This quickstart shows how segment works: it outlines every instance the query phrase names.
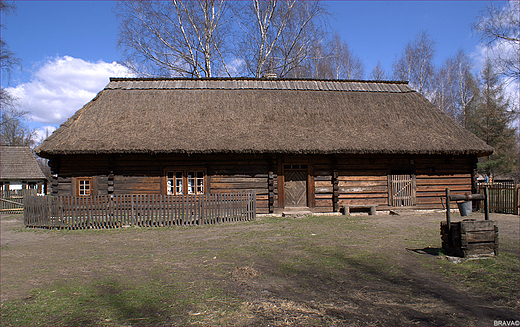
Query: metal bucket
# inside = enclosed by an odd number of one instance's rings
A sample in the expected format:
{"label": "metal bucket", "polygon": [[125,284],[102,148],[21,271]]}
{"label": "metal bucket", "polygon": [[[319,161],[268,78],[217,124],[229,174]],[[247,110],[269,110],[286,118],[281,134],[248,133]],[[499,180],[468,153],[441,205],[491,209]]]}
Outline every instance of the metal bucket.
{"label": "metal bucket", "polygon": [[472,210],[472,201],[465,201],[463,202],[459,202],[457,203],[459,211],[461,216],[467,216],[471,214]]}

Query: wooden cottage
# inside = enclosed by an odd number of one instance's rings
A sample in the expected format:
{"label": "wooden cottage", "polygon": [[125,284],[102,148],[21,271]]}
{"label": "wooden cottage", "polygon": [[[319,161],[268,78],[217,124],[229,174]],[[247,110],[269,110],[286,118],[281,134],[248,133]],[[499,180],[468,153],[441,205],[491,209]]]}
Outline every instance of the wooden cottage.
{"label": "wooden cottage", "polygon": [[216,79],[112,78],[107,86],[91,101],[73,115],[36,150],[40,156],[50,159],[50,166],[55,177],[52,187],[53,194],[83,196],[109,194],[190,194],[232,192],[238,190],[257,190],[257,213],[277,213],[290,208],[304,208],[314,212],[333,212],[352,205],[377,206],[377,211],[403,207],[422,209],[442,208],[445,188],[449,187],[452,193],[475,193],[477,157],[493,153],[492,148],[453,121],[405,82],[228,78]]}
{"label": "wooden cottage", "polygon": [[29,146],[1,146],[0,151],[0,165],[1,169],[0,176],[0,192],[13,191],[13,193],[23,194],[23,191],[31,189],[36,191],[39,194],[45,194],[47,187],[47,180]]}

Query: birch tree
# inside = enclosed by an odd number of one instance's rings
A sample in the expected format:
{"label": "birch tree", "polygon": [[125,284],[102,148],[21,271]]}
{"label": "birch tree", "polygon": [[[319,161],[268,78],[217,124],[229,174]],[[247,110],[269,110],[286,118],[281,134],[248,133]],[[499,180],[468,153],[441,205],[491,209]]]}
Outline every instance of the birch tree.
{"label": "birch tree", "polygon": [[324,16],[326,12],[322,4],[316,1],[263,1],[256,0],[249,2],[245,2],[243,6],[237,9],[240,27],[239,45],[236,54],[245,64],[246,74],[257,78],[261,77],[266,73],[275,73],[280,77],[296,77],[301,74],[303,64],[310,56],[310,50],[319,32],[318,20]]}
{"label": "birch tree", "polygon": [[328,79],[362,79],[364,75],[364,65],[361,59],[352,52],[346,42],[342,40],[338,33],[334,33],[330,40],[324,40],[313,46],[307,65],[310,76],[307,78]]}
{"label": "birch tree", "polygon": [[370,79],[377,81],[385,80],[386,78],[386,74],[384,70],[380,61],[379,60],[377,64],[371,72]]}
{"label": "birch tree", "polygon": [[434,70],[433,59],[435,52],[435,42],[426,31],[422,31],[415,36],[414,40],[407,43],[402,53],[397,56],[393,64],[393,74],[396,79],[409,81],[410,86],[428,98],[431,98],[432,86],[435,72]]}
{"label": "birch tree", "polygon": [[473,66],[469,57],[465,51],[461,49],[452,57],[447,58],[435,75],[435,87],[432,98],[432,102],[463,126],[466,126],[467,122],[466,116],[467,106],[477,91],[475,78],[471,72]]}
{"label": "birch tree", "polygon": [[207,77],[224,74],[230,76],[225,60],[228,35],[229,13],[229,3],[223,0],[217,1],[200,0],[196,1],[188,1],[172,0],[167,2],[149,1],[120,1],[115,9],[120,21],[118,46],[123,50],[123,63],[139,76],[160,76]]}
{"label": "birch tree", "polygon": [[338,33],[335,33],[330,41],[328,46],[329,50],[329,59],[333,74],[330,78],[337,79],[362,79],[364,75],[364,65],[361,59],[355,55],[353,53],[346,42],[341,39]]}
{"label": "birch tree", "polygon": [[506,6],[501,10],[492,5],[488,5],[483,11],[481,11],[476,23],[472,26],[474,30],[481,34],[481,41],[485,42],[490,49],[491,61],[498,70],[501,75],[519,82],[520,78],[520,5],[518,0],[510,0]]}

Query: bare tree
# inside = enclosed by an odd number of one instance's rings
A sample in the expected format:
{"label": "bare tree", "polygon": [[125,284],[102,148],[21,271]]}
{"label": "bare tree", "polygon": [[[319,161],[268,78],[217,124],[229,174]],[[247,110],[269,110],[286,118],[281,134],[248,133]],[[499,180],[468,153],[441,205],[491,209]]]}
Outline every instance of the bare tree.
{"label": "bare tree", "polygon": [[515,80],[520,82],[520,17],[520,5],[518,0],[510,0],[504,9],[500,10],[492,5],[487,6],[485,10],[481,11],[476,23],[471,27],[475,30],[481,33],[481,40],[487,43],[491,50],[492,58],[492,63],[498,68],[501,75]]}
{"label": "bare tree", "polygon": [[304,62],[310,57],[311,46],[319,33],[319,25],[317,21],[327,13],[320,2],[314,1],[265,1],[254,0],[246,3],[235,11],[239,14],[240,28],[243,32],[239,38],[236,55],[245,63],[246,74],[261,78],[266,73],[277,73],[279,77],[288,77],[302,74]]}
{"label": "bare tree", "polygon": [[434,70],[433,59],[435,52],[435,42],[425,30],[417,34],[413,41],[407,43],[403,52],[398,56],[396,58],[393,64],[393,70],[394,78],[409,81],[410,85],[420,93],[427,97],[431,97],[432,86],[434,75]]}
{"label": "bare tree", "polygon": [[[0,59],[1,71],[3,76],[7,77],[7,81],[9,82],[11,76],[12,70],[16,67],[21,67],[21,61],[14,52],[10,51],[8,44],[4,40],[0,38]],[[9,3],[5,1],[0,1],[0,11],[5,14],[13,13],[16,9],[14,3]],[[2,88],[1,92],[2,108],[4,105],[11,106],[14,100],[8,92]],[[1,28],[5,28],[5,25],[1,25]]]}
{"label": "bare tree", "polygon": [[370,79],[377,81],[385,80],[386,78],[386,74],[384,70],[380,61],[379,60],[377,64],[372,71],[371,76],[370,74]]}
{"label": "bare tree", "polygon": [[335,33],[328,45],[329,51],[329,59],[333,72],[333,76],[330,78],[341,79],[362,79],[364,75],[364,66],[361,59],[353,54],[346,42],[341,39],[338,33]]}
{"label": "bare tree", "polygon": [[28,128],[24,121],[23,117],[14,118],[9,111],[2,111],[1,118],[2,122],[1,131],[1,145],[18,146],[24,145],[25,146],[33,146],[35,143],[35,131]]}
{"label": "bare tree", "polygon": [[466,113],[467,107],[477,91],[475,78],[471,72],[473,66],[469,57],[465,51],[461,49],[453,57],[447,58],[435,75],[435,90],[433,91],[432,102],[449,115],[463,126],[467,124]]}
{"label": "bare tree", "polygon": [[329,57],[327,50],[323,45],[323,40],[319,40],[321,41],[315,43],[310,50],[310,55],[306,63],[306,70],[308,73],[308,78],[323,79],[330,79],[333,74],[332,68],[330,64]]}
{"label": "bare tree", "polygon": [[364,66],[362,60],[353,53],[346,42],[341,39],[338,33],[334,33],[331,39],[326,42],[324,46],[322,44],[324,41],[316,43],[311,50],[307,63],[310,78],[337,79],[362,79],[364,75]]}
{"label": "bare tree", "polygon": [[461,49],[457,53],[455,57],[455,66],[456,82],[457,84],[455,94],[455,105],[458,109],[459,115],[459,120],[464,127],[467,127],[468,106],[470,102],[474,97],[477,92],[477,84],[476,79],[471,71],[473,67],[471,60],[466,52]]}
{"label": "bare tree", "polygon": [[[33,145],[34,141],[34,131],[29,129],[25,123],[27,111],[20,110],[18,99],[14,97],[5,89],[1,87],[0,92],[1,105],[0,126],[0,141],[2,145]],[[16,66],[21,67],[21,60],[16,56],[14,52],[10,51],[7,43],[2,39],[0,39],[1,44],[0,49],[0,61],[2,73],[9,81],[12,71]],[[15,5],[1,0],[0,5],[0,10],[4,13],[10,13],[16,10]],[[2,28],[6,27],[2,25]]]}
{"label": "bare tree", "polygon": [[230,75],[225,60],[226,52],[225,48],[227,36],[228,11],[229,3],[223,0],[213,1],[206,0],[190,1],[171,0],[167,2],[151,1],[119,1],[115,12],[121,20],[119,32],[119,47],[123,49],[123,58],[124,64],[137,74],[143,76],[172,76],[195,77],[211,77],[215,75],[224,74]]}

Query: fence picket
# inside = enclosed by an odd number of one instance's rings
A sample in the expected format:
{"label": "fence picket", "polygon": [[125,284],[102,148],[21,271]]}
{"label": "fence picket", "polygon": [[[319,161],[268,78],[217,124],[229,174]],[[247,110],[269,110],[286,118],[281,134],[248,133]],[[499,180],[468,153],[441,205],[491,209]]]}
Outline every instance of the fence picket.
{"label": "fence picket", "polygon": [[110,195],[83,197],[50,195],[44,196],[27,196],[25,200],[24,213],[24,224],[29,227],[81,229],[96,228],[114,228],[131,225],[138,226],[197,225],[250,220],[254,219],[256,212],[256,191],[247,192],[189,195]]}

